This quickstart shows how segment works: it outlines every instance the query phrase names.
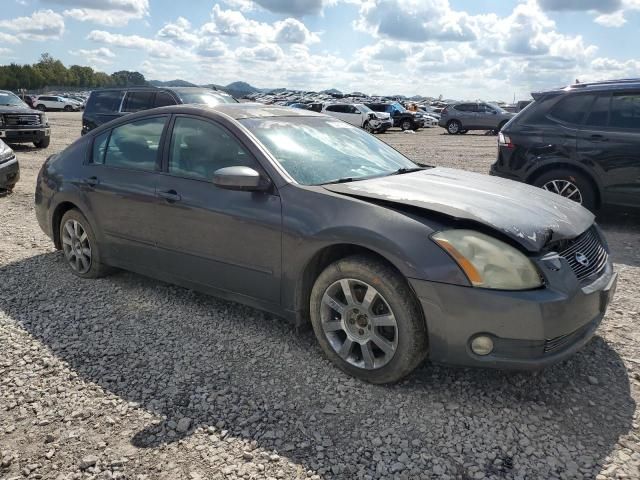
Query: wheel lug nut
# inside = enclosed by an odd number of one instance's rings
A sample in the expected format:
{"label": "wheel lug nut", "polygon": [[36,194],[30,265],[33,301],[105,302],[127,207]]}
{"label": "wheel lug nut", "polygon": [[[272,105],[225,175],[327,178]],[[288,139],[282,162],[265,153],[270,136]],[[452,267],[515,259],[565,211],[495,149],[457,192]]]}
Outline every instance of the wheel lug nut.
{"label": "wheel lug nut", "polygon": [[364,334],[364,330],[363,329],[359,329],[359,334],[362,335]]}

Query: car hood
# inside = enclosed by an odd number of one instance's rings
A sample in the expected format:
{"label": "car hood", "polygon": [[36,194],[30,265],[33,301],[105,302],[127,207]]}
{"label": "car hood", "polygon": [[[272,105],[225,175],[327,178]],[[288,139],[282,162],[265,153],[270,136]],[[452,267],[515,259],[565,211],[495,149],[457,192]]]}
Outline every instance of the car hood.
{"label": "car hood", "polygon": [[19,106],[11,105],[13,106],[0,105],[0,113],[40,113],[39,111],[35,110],[32,109],[25,104],[23,108],[23,106]]}
{"label": "car hood", "polygon": [[590,227],[594,221],[594,215],[579,204],[541,189],[502,178],[447,168],[436,167],[417,172],[346,183],[325,185],[326,190],[363,199],[372,199],[420,208],[459,219],[479,222],[510,237],[531,252],[540,251],[548,242],[574,238]]}
{"label": "car hood", "polygon": [[385,112],[374,112],[377,118],[381,120],[389,120],[390,118],[390,114]]}

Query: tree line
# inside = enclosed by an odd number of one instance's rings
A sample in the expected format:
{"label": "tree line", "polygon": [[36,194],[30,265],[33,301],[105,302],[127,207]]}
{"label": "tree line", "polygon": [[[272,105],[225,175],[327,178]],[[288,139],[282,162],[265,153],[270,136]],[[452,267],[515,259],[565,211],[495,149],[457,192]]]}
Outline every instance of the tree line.
{"label": "tree line", "polygon": [[14,63],[7,65],[0,65],[0,89],[11,90],[16,90],[20,89],[33,90],[41,89],[50,86],[63,87],[81,87],[90,88],[114,86],[127,86],[146,85],[147,83],[143,75],[135,71],[119,71],[112,74],[96,71],[87,66],[73,65],[67,68],[61,61],[55,59],[47,53],[43,53],[37,63],[21,65]]}

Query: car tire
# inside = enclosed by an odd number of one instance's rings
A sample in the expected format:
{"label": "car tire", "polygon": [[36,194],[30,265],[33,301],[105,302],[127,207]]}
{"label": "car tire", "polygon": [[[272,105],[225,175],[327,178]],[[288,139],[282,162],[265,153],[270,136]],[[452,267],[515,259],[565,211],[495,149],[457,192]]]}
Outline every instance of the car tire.
{"label": "car tire", "polygon": [[[377,384],[397,382],[414,370],[424,359],[428,352],[427,332],[421,309],[406,280],[390,266],[367,256],[357,255],[338,260],[327,267],[316,279],[310,298],[310,315],[314,332],[323,351],[336,366],[348,374],[365,381]],[[372,299],[368,307],[366,303],[367,297]],[[349,291],[350,301],[345,293],[345,288]],[[334,308],[343,309],[342,314]]]}
{"label": "car tire", "polygon": [[67,106],[64,106],[63,110],[66,112],[71,112],[73,111],[73,107],[69,105],[65,105]]}
{"label": "car tire", "polygon": [[45,105],[41,104],[37,104],[35,108],[40,111],[45,112],[47,110]]}
{"label": "car tire", "polygon": [[558,168],[544,173],[539,176],[533,181],[533,185],[558,194],[582,204],[586,208],[593,211],[596,207],[597,203],[597,195],[592,183],[585,174],[571,169]]}
{"label": "car tire", "polygon": [[462,130],[460,122],[456,120],[452,120],[447,123],[447,130],[449,134],[458,134]]}
{"label": "car tire", "polygon": [[35,147],[43,149],[48,147],[50,143],[50,137],[46,137],[36,142],[33,142]]}
{"label": "car tire", "polygon": [[401,121],[400,128],[404,131],[412,129],[413,125],[413,123],[411,120],[407,119]]}
{"label": "car tire", "polygon": [[60,223],[59,228],[60,240],[65,260],[73,274],[82,278],[98,278],[108,274],[111,270],[109,267],[102,263],[101,252],[94,233],[90,224],[84,215],[78,209],[71,209],[64,214]]}
{"label": "car tire", "polygon": [[371,126],[370,122],[366,121],[363,126],[363,129],[369,133],[373,134],[374,133],[374,129]]}

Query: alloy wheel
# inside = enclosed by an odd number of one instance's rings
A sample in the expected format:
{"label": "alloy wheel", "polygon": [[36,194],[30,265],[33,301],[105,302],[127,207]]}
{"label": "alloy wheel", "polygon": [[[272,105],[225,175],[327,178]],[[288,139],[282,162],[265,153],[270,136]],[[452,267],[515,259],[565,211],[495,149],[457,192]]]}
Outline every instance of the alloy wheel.
{"label": "alloy wheel", "polygon": [[583,200],[581,192],[577,185],[568,180],[560,179],[551,180],[542,185],[542,188],[553,193],[557,194],[581,204]]}
{"label": "alloy wheel", "polygon": [[451,134],[455,134],[459,133],[460,129],[460,126],[458,122],[456,121],[452,121],[454,122],[450,122],[448,126],[448,132]]}
{"label": "alloy wheel", "polygon": [[398,341],[398,328],[395,316],[387,301],[374,287],[360,280],[345,278],[331,284],[325,291],[322,298],[320,317],[323,331],[332,349],[345,361],[359,368],[370,370],[381,368],[392,360],[397,349]]}
{"label": "alloy wheel", "polygon": [[62,235],[62,244],[65,257],[72,269],[81,274],[88,272],[91,266],[92,251],[87,234],[83,226],[77,220],[69,219],[64,224]]}

